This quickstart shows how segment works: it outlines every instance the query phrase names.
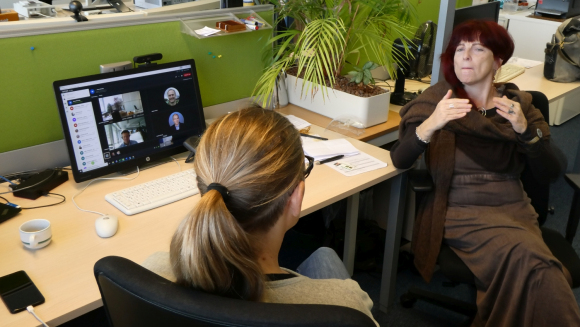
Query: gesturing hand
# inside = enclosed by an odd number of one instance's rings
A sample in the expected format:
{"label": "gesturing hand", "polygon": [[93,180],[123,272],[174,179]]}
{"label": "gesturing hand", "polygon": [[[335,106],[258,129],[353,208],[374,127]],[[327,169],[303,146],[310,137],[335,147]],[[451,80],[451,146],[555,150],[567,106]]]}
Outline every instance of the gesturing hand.
{"label": "gesturing hand", "polygon": [[424,121],[421,125],[417,127],[417,132],[421,139],[428,141],[435,131],[439,130],[445,126],[450,121],[464,117],[471,109],[472,105],[470,104],[468,99],[463,99],[455,98],[451,99],[452,92],[450,89],[439,103],[429,118]]}
{"label": "gesturing hand", "polygon": [[494,104],[498,110],[496,112],[503,117],[510,121],[515,132],[520,134],[524,132],[527,128],[527,120],[522,112],[520,104],[507,98],[506,96],[501,97],[503,98],[495,97],[493,99]]}

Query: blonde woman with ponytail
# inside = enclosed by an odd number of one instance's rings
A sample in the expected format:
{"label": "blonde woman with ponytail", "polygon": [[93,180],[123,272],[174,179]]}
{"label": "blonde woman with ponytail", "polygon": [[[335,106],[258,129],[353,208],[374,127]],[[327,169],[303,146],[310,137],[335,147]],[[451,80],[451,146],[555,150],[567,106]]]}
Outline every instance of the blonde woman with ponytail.
{"label": "blonde woman with ponytail", "polygon": [[299,133],[287,119],[275,112],[258,108],[247,108],[224,116],[208,127],[197,149],[194,165],[201,198],[188,217],[183,220],[172,238],[169,253],[155,253],[146,260],[144,266],[162,276],[179,284],[224,296],[253,301],[305,304],[329,304],[355,308],[371,317],[372,302],[368,296],[350,276],[334,251],[328,248],[320,248],[301,264],[296,272],[279,267],[278,256],[285,233],[298,222],[305,186],[304,181],[312,168],[312,159],[306,164]]}

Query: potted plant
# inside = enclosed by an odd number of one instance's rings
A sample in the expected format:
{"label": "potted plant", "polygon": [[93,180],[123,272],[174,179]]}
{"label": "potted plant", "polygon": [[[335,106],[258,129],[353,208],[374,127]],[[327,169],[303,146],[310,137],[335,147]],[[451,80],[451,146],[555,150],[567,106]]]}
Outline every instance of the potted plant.
{"label": "potted plant", "polygon": [[[340,92],[341,88],[345,91],[355,83],[342,75],[347,63],[357,67],[362,56],[373,59],[378,65],[386,67],[392,77],[396,74],[392,64],[410,54],[393,51],[393,41],[400,37],[406,45],[406,35],[410,35],[415,15],[414,8],[405,0],[269,0],[275,4],[279,21],[288,17],[294,20],[289,29],[281,31],[268,42],[269,46],[273,46],[273,56],[268,56],[267,67],[255,86],[254,94],[264,106],[268,106],[280,72],[288,72],[287,84],[290,102],[332,118],[344,115],[356,116],[363,125],[369,126],[386,121],[388,114],[389,95],[388,91],[381,95],[359,96],[358,92]],[[344,98],[362,98],[351,103]],[[367,104],[378,108],[361,108]],[[365,114],[366,109],[376,113]],[[353,97],[348,93],[358,93]]]}

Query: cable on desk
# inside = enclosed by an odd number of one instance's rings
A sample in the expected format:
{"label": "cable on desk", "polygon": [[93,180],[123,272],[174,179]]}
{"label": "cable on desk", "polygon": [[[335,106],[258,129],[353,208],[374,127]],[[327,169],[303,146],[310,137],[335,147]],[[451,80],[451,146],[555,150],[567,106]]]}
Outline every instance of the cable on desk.
{"label": "cable on desk", "polygon": [[34,311],[34,309],[32,305],[30,305],[26,308],[29,313],[30,313],[45,327],[49,327],[46,323],[39,318]]}
{"label": "cable on desk", "polygon": [[13,182],[5,177],[0,175],[0,178],[13,185],[15,185],[17,184]]}
{"label": "cable on desk", "polygon": [[41,181],[35,184],[19,189],[15,191],[12,190],[7,192],[0,193],[0,195],[5,194],[16,192],[31,188],[41,184],[50,179],[54,174],[57,170],[55,169],[53,169],[52,173],[47,177]]}
{"label": "cable on desk", "polygon": [[74,199],[75,197],[79,195],[94,182],[102,180],[128,180],[128,181],[136,179],[139,176],[140,172],[138,165],[136,168],[137,175],[135,177],[131,178],[114,177],[110,178],[98,178],[91,181],[80,191],[72,197],[72,201],[75,206],[76,206],[78,210],[85,212],[88,212],[98,214],[102,216],[106,215],[104,214],[96,211],[88,210],[83,209],[78,206]]}
{"label": "cable on desk", "polygon": [[180,171],[182,171],[182,169],[179,163],[175,158],[171,157],[170,157],[172,160],[176,162],[178,166]]}
{"label": "cable on desk", "polygon": [[[27,209],[27,210],[40,208],[54,206],[65,202],[66,201],[66,197],[64,195],[53,193],[48,193],[43,196],[52,195],[60,196],[63,199],[59,202],[58,202],[46,205],[33,207],[23,207],[17,206],[21,209]],[[6,201],[6,204],[12,203],[5,198],[0,196],[0,199]]]}
{"label": "cable on desk", "polygon": [[[45,170],[46,169],[33,169],[35,170],[30,170],[11,173],[4,176],[5,177],[9,179],[17,179],[21,180],[29,178],[31,174],[36,173],[38,173]],[[72,171],[72,169],[71,168],[59,167],[55,167],[54,170],[67,170]],[[0,184],[4,182],[0,180]]]}

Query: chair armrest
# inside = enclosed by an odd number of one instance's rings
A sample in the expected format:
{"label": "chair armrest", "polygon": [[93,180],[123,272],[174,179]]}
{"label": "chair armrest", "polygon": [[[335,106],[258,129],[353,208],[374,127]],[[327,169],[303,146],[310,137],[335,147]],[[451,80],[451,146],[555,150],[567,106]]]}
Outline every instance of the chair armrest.
{"label": "chair armrest", "polygon": [[580,190],[580,174],[579,174],[567,173],[569,174],[565,174],[565,179],[568,183],[573,189],[575,191],[576,191]]}
{"label": "chair armrest", "polygon": [[431,176],[427,170],[423,169],[417,169],[415,170],[409,170],[408,173],[409,182],[412,190],[416,193],[424,193],[432,191],[434,188],[434,184]]}

